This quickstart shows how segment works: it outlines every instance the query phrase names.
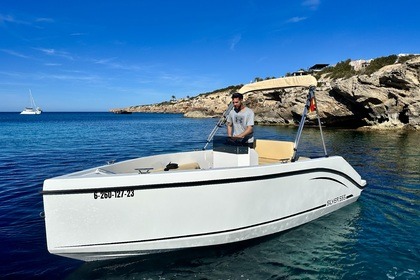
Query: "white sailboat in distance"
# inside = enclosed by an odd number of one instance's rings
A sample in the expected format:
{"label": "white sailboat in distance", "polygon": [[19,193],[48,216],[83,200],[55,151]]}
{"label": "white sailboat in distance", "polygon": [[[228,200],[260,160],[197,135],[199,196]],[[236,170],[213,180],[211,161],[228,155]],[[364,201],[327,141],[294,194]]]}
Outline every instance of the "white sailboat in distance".
{"label": "white sailboat in distance", "polygon": [[20,114],[31,115],[37,115],[42,113],[42,112],[41,108],[37,107],[34,100],[32,95],[31,90],[29,90],[30,100],[30,107],[26,107]]}

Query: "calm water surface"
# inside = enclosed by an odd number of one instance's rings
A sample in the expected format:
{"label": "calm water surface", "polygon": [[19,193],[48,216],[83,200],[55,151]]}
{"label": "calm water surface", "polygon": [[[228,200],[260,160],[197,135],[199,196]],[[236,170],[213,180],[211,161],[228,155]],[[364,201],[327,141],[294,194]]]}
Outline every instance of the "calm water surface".
{"label": "calm water surface", "polygon": [[[244,243],[113,261],[86,263],[49,254],[46,247],[44,222],[39,214],[43,209],[41,192],[43,179],[100,165],[109,160],[122,160],[159,153],[194,150],[202,148],[209,133],[218,120],[212,119],[186,119],[182,115],[150,114],[116,115],[108,113],[44,113],[38,116],[22,116],[16,113],[0,113],[0,278],[59,279],[239,279],[420,279],[420,132],[364,132],[349,130],[325,130],[327,149],[330,155],[343,155],[369,183],[359,200],[351,205],[317,220],[286,232]],[[302,137],[301,154],[312,156],[322,155],[322,147],[317,129],[306,129]],[[293,140],[297,129],[256,126],[256,138]]]}

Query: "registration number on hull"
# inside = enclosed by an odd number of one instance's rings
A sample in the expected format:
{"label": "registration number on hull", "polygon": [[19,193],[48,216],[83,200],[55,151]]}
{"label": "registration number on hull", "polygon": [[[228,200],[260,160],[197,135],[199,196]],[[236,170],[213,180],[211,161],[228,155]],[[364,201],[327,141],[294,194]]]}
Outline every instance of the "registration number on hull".
{"label": "registration number on hull", "polygon": [[330,206],[342,201],[346,200],[347,198],[348,197],[344,194],[342,195],[341,195],[332,199],[328,200],[327,201],[326,206]]}
{"label": "registration number on hull", "polygon": [[129,190],[120,190],[106,191],[94,192],[93,196],[95,200],[96,199],[102,199],[121,198],[129,198],[134,197],[134,190],[127,189]]}

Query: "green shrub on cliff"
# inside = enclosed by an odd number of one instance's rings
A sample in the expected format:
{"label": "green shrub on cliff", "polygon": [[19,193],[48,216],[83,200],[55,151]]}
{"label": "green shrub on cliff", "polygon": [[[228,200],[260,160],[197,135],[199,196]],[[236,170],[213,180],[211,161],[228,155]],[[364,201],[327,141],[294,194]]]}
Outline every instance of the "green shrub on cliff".
{"label": "green shrub on cliff", "polygon": [[242,87],[243,85],[241,84],[239,85],[233,85],[220,89],[215,90],[211,92],[202,93],[195,97],[193,98],[198,98],[196,97],[207,95],[216,93],[226,91],[235,91]]}
{"label": "green shrub on cliff", "polygon": [[398,63],[404,63],[409,60],[416,57],[419,57],[420,55],[406,55],[404,56],[400,56],[398,59]]}
{"label": "green shrub on cliff", "polygon": [[396,55],[389,55],[391,56],[384,57],[380,57],[372,60],[370,63],[362,72],[364,74],[370,75],[385,66],[395,64],[396,60],[397,62],[398,56]]}
{"label": "green shrub on cliff", "polygon": [[355,71],[353,67],[350,65],[351,59],[346,60],[338,63],[334,66],[328,67],[314,75],[318,80],[322,74],[325,74],[327,78],[337,79],[338,78],[349,78],[354,75],[363,74],[370,75],[385,66],[390,65],[397,63],[403,63],[410,59],[411,59],[419,55],[408,55],[404,56],[390,55],[391,56],[381,57],[372,60],[367,67],[359,71]]}
{"label": "green shrub on cliff", "polygon": [[339,62],[335,66],[327,67],[321,71],[316,74],[316,78],[320,78],[321,74],[326,74],[326,77],[333,78],[333,79],[342,78],[348,78],[356,74],[356,71],[354,71],[352,66],[350,65],[351,59],[347,59],[347,60]]}

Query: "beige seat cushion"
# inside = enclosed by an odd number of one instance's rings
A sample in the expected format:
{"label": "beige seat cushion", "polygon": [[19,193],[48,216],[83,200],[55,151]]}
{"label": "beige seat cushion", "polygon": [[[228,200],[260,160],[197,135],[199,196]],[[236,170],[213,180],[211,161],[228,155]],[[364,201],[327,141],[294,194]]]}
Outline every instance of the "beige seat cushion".
{"label": "beige seat cushion", "polygon": [[294,142],[282,141],[256,139],[255,144],[255,149],[259,156],[259,164],[265,164],[290,161],[293,155],[294,147]]}
{"label": "beige seat cushion", "polygon": [[199,169],[200,169],[200,167],[198,163],[196,162],[190,162],[192,163],[180,164],[178,168],[180,170]]}

